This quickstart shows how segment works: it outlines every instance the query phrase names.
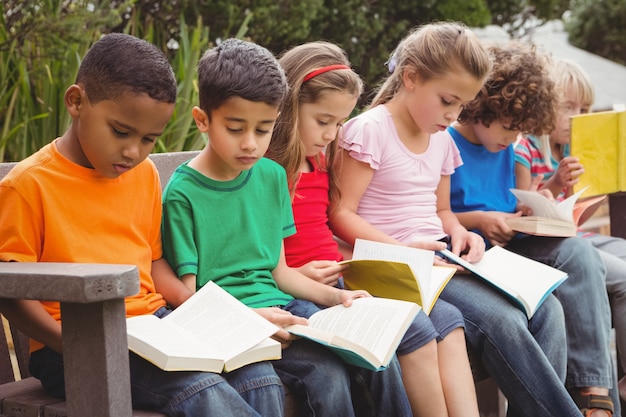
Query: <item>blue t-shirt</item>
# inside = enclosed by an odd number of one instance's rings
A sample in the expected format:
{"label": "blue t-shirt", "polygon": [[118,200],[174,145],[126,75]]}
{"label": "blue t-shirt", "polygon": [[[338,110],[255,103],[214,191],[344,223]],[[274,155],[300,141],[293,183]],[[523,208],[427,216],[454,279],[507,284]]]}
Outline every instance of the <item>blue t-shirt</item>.
{"label": "blue t-shirt", "polygon": [[451,185],[450,204],[453,212],[484,211],[497,211],[511,213],[516,211],[517,201],[515,197],[509,190],[515,187],[515,176],[514,172],[515,164],[513,145],[509,146],[503,151],[494,153],[487,150],[484,146],[471,143],[454,128],[448,127],[447,131],[452,137],[460,151],[463,165],[457,168],[451,177]]}

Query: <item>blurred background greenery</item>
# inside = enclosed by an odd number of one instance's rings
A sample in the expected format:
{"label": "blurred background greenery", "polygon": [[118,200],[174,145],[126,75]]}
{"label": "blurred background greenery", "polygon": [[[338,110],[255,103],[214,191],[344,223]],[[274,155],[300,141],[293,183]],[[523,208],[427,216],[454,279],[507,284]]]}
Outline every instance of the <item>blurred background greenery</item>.
{"label": "blurred background greenery", "polygon": [[93,42],[106,32],[125,32],[150,41],[166,52],[177,75],[179,92],[175,113],[165,133],[158,142],[155,152],[201,149],[205,142],[195,129],[190,109],[197,101],[197,87],[195,83],[195,65],[205,49],[228,37],[245,38],[267,47],[277,55],[294,45],[321,39],[335,42],[345,49],[355,69],[365,80],[367,91],[359,105],[366,103],[386,71],[384,64],[393,48],[409,29],[422,23],[438,20],[457,20],[475,28],[493,24],[501,25],[514,37],[523,37],[545,21],[564,18],[571,44],[626,65],[626,2],[622,0],[266,0],[16,0],[3,0],[0,6],[0,161],[19,161],[63,133],[70,122],[63,105],[63,92],[74,81],[81,58]]}

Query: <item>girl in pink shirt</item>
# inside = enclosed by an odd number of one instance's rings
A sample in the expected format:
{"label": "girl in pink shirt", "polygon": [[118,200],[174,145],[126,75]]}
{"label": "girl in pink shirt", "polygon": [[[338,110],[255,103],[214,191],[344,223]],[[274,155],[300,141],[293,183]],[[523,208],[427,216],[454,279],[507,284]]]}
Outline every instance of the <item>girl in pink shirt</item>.
{"label": "girl in pink shirt", "polygon": [[[339,285],[342,267],[336,262],[343,259],[328,223],[329,195],[336,193],[335,176],[332,168],[336,153],[336,139],[344,122],[350,115],[362,90],[362,84],[358,75],[351,70],[343,51],[335,45],[323,42],[313,42],[293,48],[280,59],[290,86],[289,97],[277,121],[267,155],[285,167],[293,196],[293,207],[297,233],[284,241],[288,266],[295,267],[312,279],[331,285]],[[478,417],[478,406],[463,333],[463,319],[458,309],[443,301],[438,301],[429,316],[420,312],[400,343],[397,354],[402,371],[402,380],[414,415],[423,416]]]}

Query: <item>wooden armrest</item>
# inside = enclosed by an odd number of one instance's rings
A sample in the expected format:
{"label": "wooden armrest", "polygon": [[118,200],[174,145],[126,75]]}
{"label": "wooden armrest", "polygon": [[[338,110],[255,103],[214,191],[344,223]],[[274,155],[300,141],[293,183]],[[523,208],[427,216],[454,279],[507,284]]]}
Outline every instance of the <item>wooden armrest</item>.
{"label": "wooden armrest", "polygon": [[61,302],[64,365],[67,408],[68,416],[130,417],[132,413],[126,327],[126,315],[124,297],[135,294],[139,291],[139,278],[136,266],[126,265],[90,264],[0,262],[0,298],[52,300]]}
{"label": "wooden armrest", "polygon": [[84,303],[117,299],[136,294],[139,290],[138,272],[136,266],[132,265],[57,263],[0,262],[0,298],[49,300],[65,302]]}

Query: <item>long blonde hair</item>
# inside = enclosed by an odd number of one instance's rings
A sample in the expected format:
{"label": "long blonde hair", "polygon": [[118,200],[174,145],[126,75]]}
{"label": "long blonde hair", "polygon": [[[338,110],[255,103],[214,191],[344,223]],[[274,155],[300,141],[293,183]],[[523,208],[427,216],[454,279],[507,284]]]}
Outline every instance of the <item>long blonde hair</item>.
{"label": "long blonde hair", "polygon": [[424,81],[443,76],[462,69],[480,80],[484,79],[491,69],[491,63],[488,54],[483,47],[479,39],[464,24],[453,22],[434,22],[419,27],[411,31],[398,45],[392,54],[388,63],[390,74],[380,88],[369,107],[373,107],[386,103],[393,98],[402,86],[402,74],[407,70],[414,72]]}
{"label": "long blonde hair", "polygon": [[[295,189],[299,175],[299,169],[305,158],[304,147],[298,133],[299,115],[299,106],[303,103],[315,103],[323,92],[332,91],[339,91],[357,98],[362,94],[363,86],[361,78],[349,68],[350,64],[343,50],[336,45],[328,42],[318,41],[297,46],[289,50],[280,57],[279,62],[285,71],[289,87],[289,92],[275,126],[266,156],[276,161],[285,168],[292,194]],[[331,168],[337,151],[337,139],[329,144],[326,150],[326,166],[321,169],[328,169],[331,193],[337,193],[336,179]],[[304,81],[305,76],[318,69],[327,67],[332,65],[344,65],[348,68],[324,72]]]}

